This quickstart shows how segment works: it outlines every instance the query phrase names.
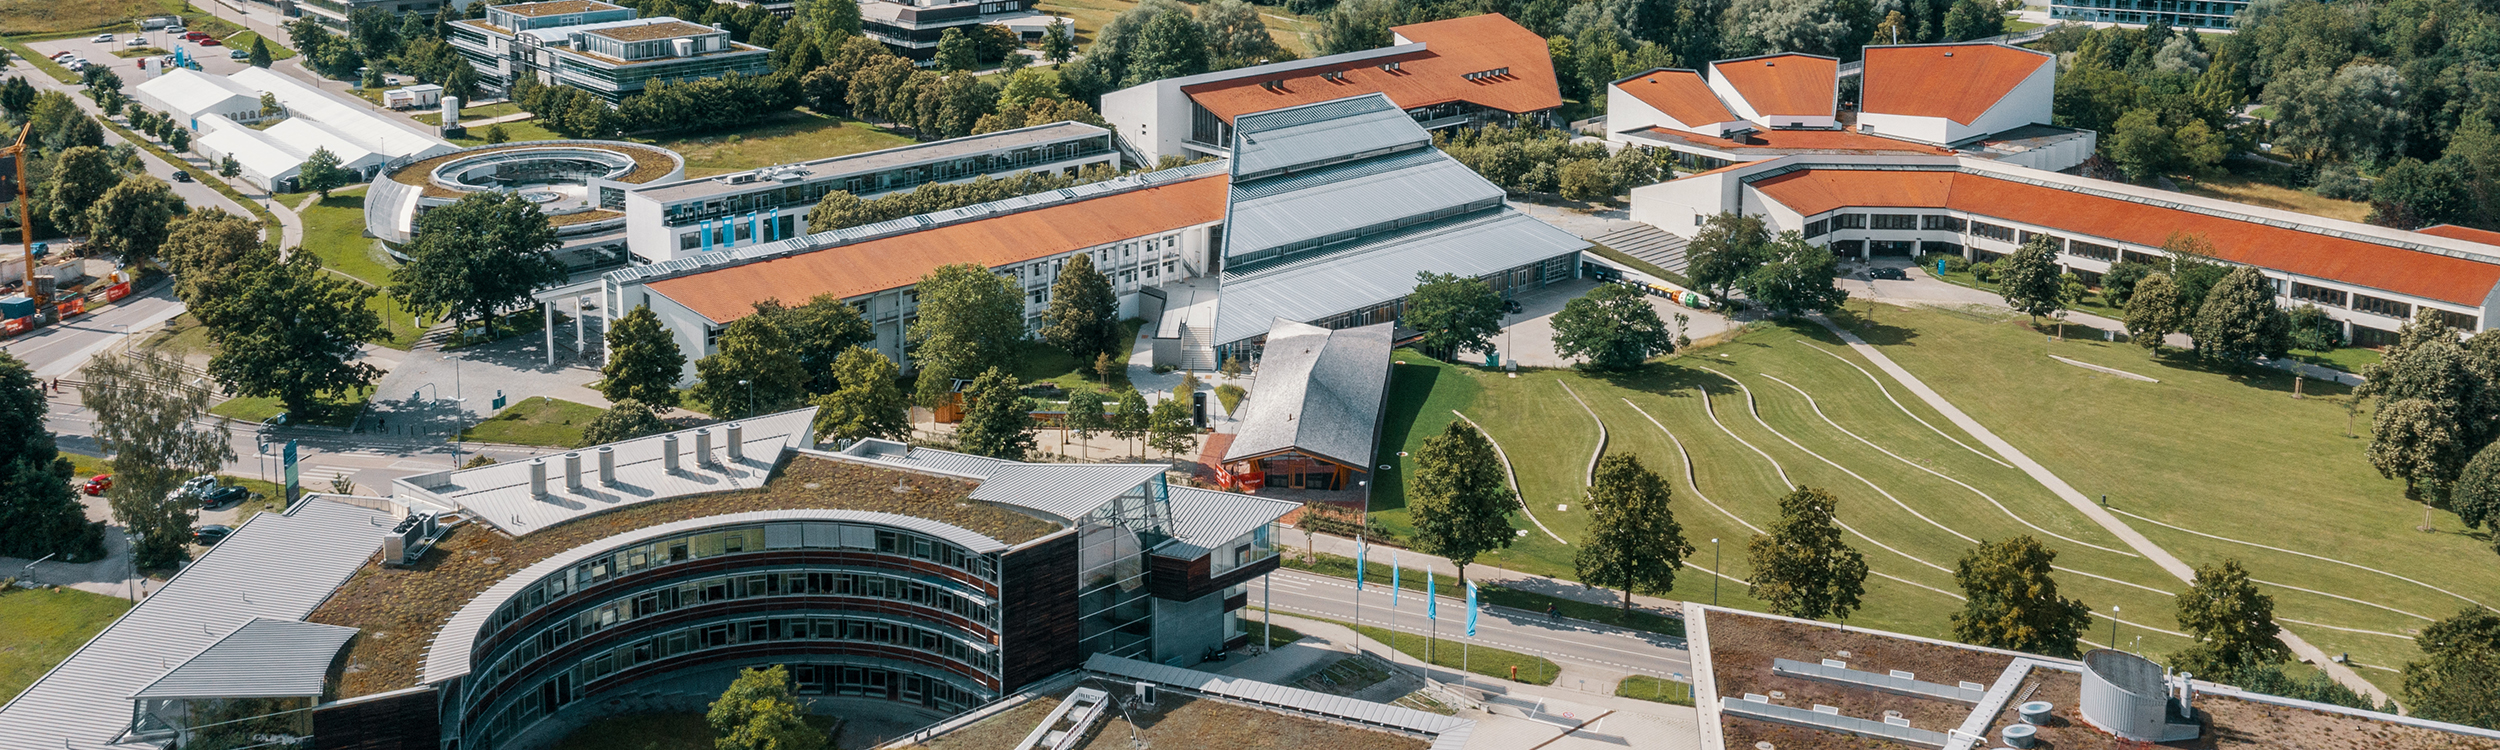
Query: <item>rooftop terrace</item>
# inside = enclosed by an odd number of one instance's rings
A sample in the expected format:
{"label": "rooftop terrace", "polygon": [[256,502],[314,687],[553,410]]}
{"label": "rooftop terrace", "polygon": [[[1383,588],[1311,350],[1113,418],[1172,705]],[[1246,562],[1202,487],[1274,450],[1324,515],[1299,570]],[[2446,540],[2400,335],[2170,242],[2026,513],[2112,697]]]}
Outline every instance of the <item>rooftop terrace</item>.
{"label": "rooftop terrace", "polygon": [[[1160,695],[1154,707],[1129,712],[1134,724],[1114,710],[1101,730],[1076,750],[1129,750],[1132,729],[1152,747],[1179,748],[1221,748],[1225,750],[1426,750],[1429,741],[1238,705],[1166,691]],[[925,741],[920,746],[935,750],[1009,750],[1025,737],[1075,688],[1064,688]]]}

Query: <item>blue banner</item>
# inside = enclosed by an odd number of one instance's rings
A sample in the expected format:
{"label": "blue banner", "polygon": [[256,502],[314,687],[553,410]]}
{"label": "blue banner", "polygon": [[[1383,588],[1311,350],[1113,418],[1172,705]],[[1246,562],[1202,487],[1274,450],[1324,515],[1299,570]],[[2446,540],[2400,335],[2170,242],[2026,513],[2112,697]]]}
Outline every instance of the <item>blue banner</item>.
{"label": "blue banner", "polygon": [[779,208],[776,206],[769,209],[765,216],[765,227],[770,234],[769,239],[775,241],[782,239],[778,230]]}
{"label": "blue banner", "polygon": [[1478,618],[1477,587],[1474,582],[1468,582],[1466,598],[1467,609],[1466,616],[1466,635],[1471,638],[1476,636]]}
{"label": "blue banner", "polygon": [[1358,545],[1356,562],[1355,581],[1356,588],[1358,592],[1363,590],[1365,580],[1366,556],[1367,547],[1358,539]]}
{"label": "blue banner", "polygon": [[1401,583],[1401,571],[1398,558],[1397,551],[1393,548],[1392,569],[1392,604],[1393,608],[1399,604],[1399,594],[1402,588]]}
{"label": "blue banner", "polygon": [[1437,579],[1427,575],[1427,618],[1437,620]]}
{"label": "blue banner", "polygon": [[707,252],[712,251],[714,242],[713,221],[704,219],[699,225],[699,232],[702,238],[702,251]]}

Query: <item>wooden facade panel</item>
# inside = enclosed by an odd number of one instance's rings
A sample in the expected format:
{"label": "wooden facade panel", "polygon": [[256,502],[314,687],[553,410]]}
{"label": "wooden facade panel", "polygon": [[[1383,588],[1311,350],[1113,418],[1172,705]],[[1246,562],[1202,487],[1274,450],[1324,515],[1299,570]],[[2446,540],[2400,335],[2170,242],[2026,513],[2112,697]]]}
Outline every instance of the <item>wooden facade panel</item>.
{"label": "wooden facade panel", "polygon": [[1004,556],[1001,562],[1001,673],[1008,692],[1081,664],[1077,601],[1079,534],[1065,533]]}

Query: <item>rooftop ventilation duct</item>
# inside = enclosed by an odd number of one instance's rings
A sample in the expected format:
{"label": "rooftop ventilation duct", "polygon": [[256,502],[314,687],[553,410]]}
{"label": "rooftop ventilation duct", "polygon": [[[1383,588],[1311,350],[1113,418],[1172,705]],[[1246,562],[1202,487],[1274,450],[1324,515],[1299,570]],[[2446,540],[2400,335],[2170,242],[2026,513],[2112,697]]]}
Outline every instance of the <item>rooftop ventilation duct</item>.
{"label": "rooftop ventilation duct", "polygon": [[677,473],[680,468],[680,460],[678,446],[678,435],[673,433],[662,436],[663,467],[665,471],[671,474]]}
{"label": "rooftop ventilation duct", "polygon": [[533,497],[543,497],[547,495],[547,466],[544,458],[535,458],[530,460],[528,466],[530,491]]}
{"label": "rooftop ventilation duct", "polygon": [[743,429],[741,424],[732,422],[724,428],[727,455],[730,462],[734,463],[743,461],[745,457],[743,446]]}
{"label": "rooftop ventilation duct", "polygon": [[714,463],[712,452],[712,434],[709,428],[696,429],[694,445],[695,462],[698,467],[708,466]]}
{"label": "rooftop ventilation duct", "polygon": [[563,459],[565,478],[565,485],[569,491],[578,492],[584,488],[581,457],[578,452],[564,454]]}
{"label": "rooftop ventilation duct", "polygon": [[613,447],[603,446],[598,449],[597,454],[598,468],[601,484],[605,486],[614,486],[618,480],[616,474],[615,452]]}
{"label": "rooftop ventilation duct", "polygon": [[[2168,690],[2171,679],[2158,664],[2133,654],[2107,649],[2097,649],[2086,654],[2079,704],[2080,713],[2089,724],[2124,738],[2143,742],[2166,743],[2199,737],[2201,728],[2186,704]],[[2191,697],[2184,688],[2179,697]]]}

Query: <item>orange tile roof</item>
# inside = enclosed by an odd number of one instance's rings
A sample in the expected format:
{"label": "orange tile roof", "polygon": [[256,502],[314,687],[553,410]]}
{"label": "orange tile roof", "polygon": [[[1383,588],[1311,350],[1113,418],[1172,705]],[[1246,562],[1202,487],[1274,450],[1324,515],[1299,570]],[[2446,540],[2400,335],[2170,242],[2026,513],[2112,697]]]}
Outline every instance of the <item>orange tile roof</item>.
{"label": "orange tile roof", "polygon": [[2221,260],[2478,308],[2500,282],[2500,265],[2080,193],[1961,172],[1808,169],[1751,183],[1768,197],[1808,216],[1846,207],[1945,208],[2043,227],[2052,230],[2158,248],[2174,232],[2201,235],[2210,242]]}
{"label": "orange tile roof", "polygon": [[[1528,113],[1560,107],[1562,103],[1546,40],[1499,14],[1487,14],[1392,28],[1397,35],[1427,46],[1423,52],[1386,56],[1343,65],[1302,69],[1280,76],[1255,75],[1182,87],[1188,97],[1229,123],[1239,115],[1381,92],[1403,109],[1461,101],[1511,113]],[[1508,74],[1468,81],[1464,75],[1505,68]],[[1380,64],[1397,61],[1400,71],[1382,71]],[[1343,72],[1343,78],[1332,81],[1321,77],[1327,72]],[[1261,85],[1270,81],[1282,81],[1274,90]]]}
{"label": "orange tile roof", "polygon": [[1770,156],[1792,153],[1904,153],[1926,155],[1950,155],[1957,152],[1944,148],[1837,129],[1775,129],[1758,131],[1744,141],[1721,137],[1705,136],[1683,131],[1652,127],[1642,132],[1653,136],[1684,141],[1695,145],[1734,152],[1752,152]]}
{"label": "orange tile roof", "polygon": [[2041,67],[2052,63],[2052,58],[2042,53],[1994,44],[1958,44],[1954,45],[1876,46],[1866,47],[1860,110],[1872,113],[1944,118],[1967,125],[1983,114]]}
{"label": "orange tile roof", "polygon": [[1685,125],[1694,127],[1741,120],[1710,90],[1705,79],[1697,71],[1678,69],[1652,71],[1617,82],[1615,86],[1633,97]]}
{"label": "orange tile roof", "polygon": [[754,303],[772,298],[795,305],[822,294],[845,298],[911,285],[941,265],[974,263],[991,268],[1221,220],[1227,203],[1227,175],[1215,175],[960,223],[652,282],[649,289],[685,305],[713,322],[724,324],[751,314]]}
{"label": "orange tile roof", "polygon": [[1793,53],[1712,62],[1712,68],[1762,116],[1834,116],[1836,109],[1837,59]]}
{"label": "orange tile roof", "polygon": [[2443,224],[2416,230],[2420,233],[2444,238],[2461,240],[2500,247],[2500,232],[2454,225]]}

